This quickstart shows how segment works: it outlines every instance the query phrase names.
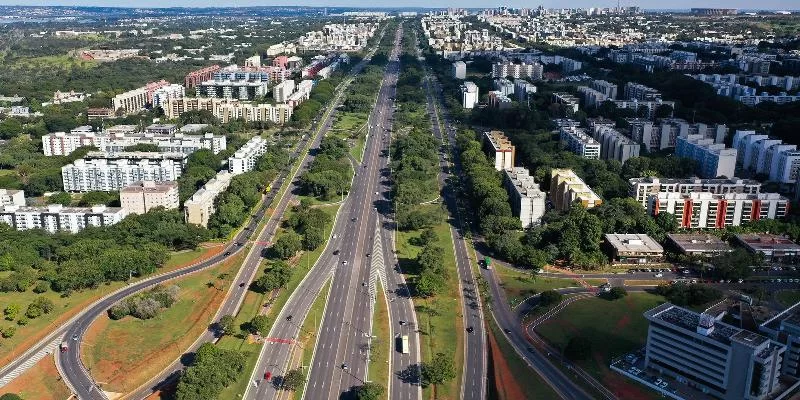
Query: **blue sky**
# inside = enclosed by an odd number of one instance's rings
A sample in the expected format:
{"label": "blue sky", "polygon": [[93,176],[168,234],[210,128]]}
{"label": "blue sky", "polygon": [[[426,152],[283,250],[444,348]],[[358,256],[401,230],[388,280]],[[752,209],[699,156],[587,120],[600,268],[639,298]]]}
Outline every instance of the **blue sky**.
{"label": "blue sky", "polygon": [[[492,7],[502,5],[513,7],[535,7],[540,4],[548,8],[573,7],[611,7],[616,5],[616,1],[570,0],[564,1],[552,0],[546,1],[511,0],[504,2],[489,2],[478,0],[407,0],[400,2],[393,0],[286,0],[261,1],[255,0],[235,1],[227,3],[214,0],[173,0],[168,2],[169,6],[246,6],[289,5],[312,6],[395,7],[399,6],[418,7]],[[738,8],[747,8],[758,7],[764,9],[800,9],[800,0],[765,0],[757,2],[741,0],[706,0],[702,1],[690,0],[651,0],[629,1],[620,0],[622,5],[635,5],[645,8],[680,8],[703,7]],[[9,5],[63,5],[108,6],[163,7],[166,3],[162,0],[139,0],[128,2],[124,2],[104,0],[55,0],[51,1],[31,0],[0,0],[0,4]]]}

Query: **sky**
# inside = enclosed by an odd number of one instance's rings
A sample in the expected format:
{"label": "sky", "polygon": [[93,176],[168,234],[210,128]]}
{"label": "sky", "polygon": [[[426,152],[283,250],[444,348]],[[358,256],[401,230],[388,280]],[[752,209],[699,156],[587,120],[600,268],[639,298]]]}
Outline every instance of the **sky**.
{"label": "sky", "polygon": [[[359,7],[455,7],[478,8],[493,7],[503,5],[511,7],[527,7],[534,8],[541,4],[547,8],[600,7],[616,7],[616,1],[574,0],[533,0],[510,0],[503,2],[476,0],[407,0],[400,2],[396,0],[273,0],[269,1],[257,0],[240,0],[229,2],[220,2],[216,0],[170,0],[168,6],[186,6],[190,7],[219,6],[336,6]],[[756,2],[749,0],[641,0],[637,1],[621,0],[620,4],[624,6],[637,6],[647,9],[684,9],[694,7],[751,9],[752,8],[785,10],[790,9],[800,10],[800,0],[764,0]],[[165,7],[164,0],[141,0],[129,1],[93,0],[0,0],[0,5],[36,5],[109,6],[146,7]]]}

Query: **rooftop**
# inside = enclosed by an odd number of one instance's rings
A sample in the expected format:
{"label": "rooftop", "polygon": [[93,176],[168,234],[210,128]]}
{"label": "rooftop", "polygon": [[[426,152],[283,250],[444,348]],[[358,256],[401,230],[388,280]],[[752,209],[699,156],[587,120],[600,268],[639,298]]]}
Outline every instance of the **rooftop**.
{"label": "rooftop", "polygon": [[731,246],[725,241],[714,235],[697,233],[699,234],[668,234],[667,238],[684,252],[710,252],[727,252],[732,251]]}
{"label": "rooftop", "polygon": [[489,142],[493,147],[495,151],[511,151],[514,149],[514,145],[510,141],[504,134],[502,131],[490,131],[485,133],[485,136]]}
{"label": "rooftop", "polygon": [[796,244],[786,237],[767,233],[761,234],[741,234],[735,235],[736,239],[747,247],[756,251],[764,249],[767,249],[771,251],[780,250],[787,250],[800,251],[800,245]]}
{"label": "rooftop", "polygon": [[650,253],[663,253],[663,247],[656,242],[655,240],[644,234],[605,234],[606,241],[617,250],[623,252],[636,252],[641,253],[645,252]]}
{"label": "rooftop", "polygon": [[156,182],[150,181],[139,181],[120,189],[120,193],[166,193],[172,190],[177,190],[179,184],[175,181]]}
{"label": "rooftop", "polygon": [[[688,334],[698,334],[697,329],[700,323],[701,318],[701,314],[669,303],[665,303],[643,313],[645,317],[652,322],[657,322],[668,325],[675,329],[681,330]],[[723,345],[729,346],[734,336],[741,333],[743,330],[719,321],[712,319],[703,322],[710,322],[713,328],[704,336]],[[759,336],[762,343],[768,339],[760,335],[745,331],[744,332]],[[744,341],[744,336],[737,336],[737,341]]]}

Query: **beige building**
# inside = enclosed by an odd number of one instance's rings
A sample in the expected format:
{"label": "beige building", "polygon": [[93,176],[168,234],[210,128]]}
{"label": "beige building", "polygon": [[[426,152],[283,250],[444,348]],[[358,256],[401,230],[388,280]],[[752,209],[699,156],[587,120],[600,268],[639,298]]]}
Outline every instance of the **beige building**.
{"label": "beige building", "polygon": [[121,109],[126,114],[138,111],[144,108],[148,101],[148,96],[147,91],[143,88],[138,88],[136,89],[122,93],[113,97],[112,101],[113,105],[113,110],[116,111]]}
{"label": "beige building", "polygon": [[490,158],[494,159],[494,168],[499,171],[506,170],[510,170],[514,168],[515,156],[515,147],[505,135],[500,131],[489,131],[484,134],[486,148],[489,153]]}
{"label": "beige building", "polygon": [[203,226],[207,227],[211,215],[215,212],[214,203],[216,197],[224,191],[229,186],[230,182],[234,175],[226,171],[220,172],[200,189],[194,193],[192,197],[184,203],[185,219],[187,223]]}
{"label": "beige building", "polygon": [[551,173],[550,195],[550,199],[555,210],[560,211],[565,211],[569,209],[573,203],[578,202],[588,209],[602,204],[602,199],[570,169],[553,169]]}
{"label": "beige building", "polygon": [[643,234],[606,234],[605,238],[610,247],[612,252],[611,259],[613,263],[639,264],[662,261],[664,254],[664,250],[656,241],[647,235]]}
{"label": "beige building", "polygon": [[248,121],[270,121],[279,124],[284,124],[290,120],[293,110],[293,106],[286,104],[260,104],[244,103],[234,100],[214,98],[183,98],[170,100],[164,108],[166,118],[171,119],[178,118],[181,114],[189,111],[204,110],[209,111],[224,124],[233,119],[242,119]]}
{"label": "beige building", "polygon": [[153,181],[140,181],[120,189],[120,201],[122,208],[126,209],[130,214],[142,214],[147,212],[156,207],[163,207],[166,209],[177,209],[179,205],[178,183],[174,181],[161,182],[157,183]]}

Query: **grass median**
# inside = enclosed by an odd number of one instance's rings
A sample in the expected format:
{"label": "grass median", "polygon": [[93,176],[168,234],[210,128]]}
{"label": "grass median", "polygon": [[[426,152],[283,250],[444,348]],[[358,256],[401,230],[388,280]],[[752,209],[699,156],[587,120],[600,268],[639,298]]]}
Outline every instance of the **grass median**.
{"label": "grass median", "polygon": [[[293,351],[300,351],[300,365],[306,375],[307,379],[318,335],[318,331],[323,315],[331,284],[329,279],[318,295],[311,307],[301,327],[300,336],[298,344]],[[302,399],[303,395],[303,386],[300,389],[292,393],[294,399]]]}
{"label": "grass median", "polygon": [[34,365],[24,373],[4,387],[3,386],[2,393],[13,393],[18,395],[24,399],[68,399],[72,394],[59,375],[53,356],[44,358]]}
{"label": "grass median", "polygon": [[[522,272],[494,263],[492,267],[495,269],[495,275],[499,278],[501,286],[505,292],[508,299],[512,306],[515,306],[527,298],[538,293],[549,290],[571,287],[582,287],[581,283],[576,279],[568,279],[539,276]],[[596,286],[608,282],[604,279],[582,279],[588,284]]]}
{"label": "grass median", "polygon": [[375,309],[373,317],[373,326],[372,335],[374,336],[371,347],[369,368],[368,381],[376,383],[386,388],[389,377],[389,356],[395,339],[390,337],[389,328],[390,321],[386,302],[386,298],[384,290],[379,280],[376,280],[376,298]]}

